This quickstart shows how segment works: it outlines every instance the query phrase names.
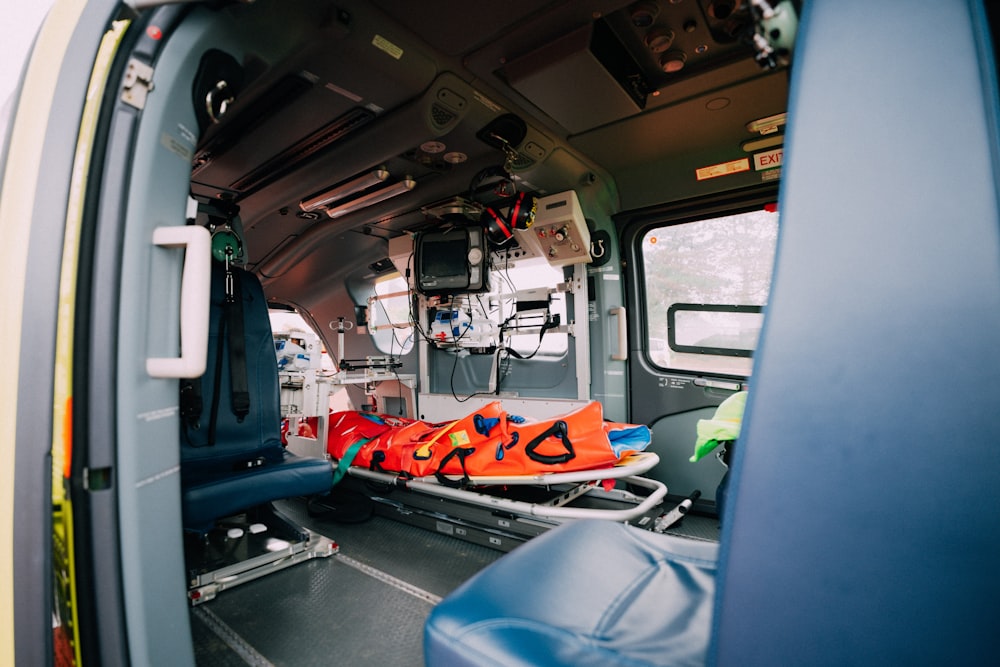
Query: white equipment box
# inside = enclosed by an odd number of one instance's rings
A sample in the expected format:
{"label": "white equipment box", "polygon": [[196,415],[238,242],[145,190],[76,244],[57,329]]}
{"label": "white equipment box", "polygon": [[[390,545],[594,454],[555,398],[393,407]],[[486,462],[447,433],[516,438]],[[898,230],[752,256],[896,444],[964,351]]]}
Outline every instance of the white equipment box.
{"label": "white equipment box", "polygon": [[570,190],[538,199],[535,220],[532,226],[527,229],[515,229],[514,233],[520,246],[534,255],[545,257],[551,266],[564,266],[592,262],[590,250],[591,242],[590,233],[575,191]]}

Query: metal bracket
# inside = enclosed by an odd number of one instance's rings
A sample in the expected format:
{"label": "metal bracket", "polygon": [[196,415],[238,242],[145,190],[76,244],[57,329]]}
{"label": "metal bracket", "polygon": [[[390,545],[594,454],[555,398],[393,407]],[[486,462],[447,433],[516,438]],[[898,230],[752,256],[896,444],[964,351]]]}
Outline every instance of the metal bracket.
{"label": "metal bracket", "polygon": [[154,70],[151,66],[141,62],[133,57],[129,62],[125,75],[121,100],[128,105],[140,110],[144,108],[148,94],[154,87],[152,79]]}

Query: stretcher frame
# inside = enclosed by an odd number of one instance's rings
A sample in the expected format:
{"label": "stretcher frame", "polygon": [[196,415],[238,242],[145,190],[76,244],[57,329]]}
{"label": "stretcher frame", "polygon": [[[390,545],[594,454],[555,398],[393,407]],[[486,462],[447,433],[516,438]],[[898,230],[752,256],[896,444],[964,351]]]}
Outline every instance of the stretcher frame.
{"label": "stretcher frame", "polygon": [[[662,482],[639,476],[659,463],[658,455],[651,452],[641,452],[626,457],[613,467],[578,471],[545,473],[521,476],[445,476],[449,482],[459,483],[465,480],[465,485],[461,487],[447,485],[434,476],[411,478],[396,473],[375,471],[357,467],[349,467],[348,474],[354,477],[509,513],[555,520],[594,518],[624,522],[639,518],[661,503],[668,490]],[[632,508],[617,510],[566,506],[573,500],[595,489],[598,482],[604,480],[620,480],[652,491]],[[541,503],[516,500],[477,491],[475,487],[533,485],[548,487],[568,484],[575,485],[554,499]]]}

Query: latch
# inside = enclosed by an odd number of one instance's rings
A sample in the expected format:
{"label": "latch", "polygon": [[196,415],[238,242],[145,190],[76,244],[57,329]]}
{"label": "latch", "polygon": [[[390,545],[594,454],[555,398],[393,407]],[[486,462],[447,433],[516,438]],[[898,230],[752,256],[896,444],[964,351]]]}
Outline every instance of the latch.
{"label": "latch", "polygon": [[148,95],[153,88],[152,76],[154,71],[151,66],[143,63],[133,57],[129,62],[126,72],[121,100],[137,109],[143,109]]}

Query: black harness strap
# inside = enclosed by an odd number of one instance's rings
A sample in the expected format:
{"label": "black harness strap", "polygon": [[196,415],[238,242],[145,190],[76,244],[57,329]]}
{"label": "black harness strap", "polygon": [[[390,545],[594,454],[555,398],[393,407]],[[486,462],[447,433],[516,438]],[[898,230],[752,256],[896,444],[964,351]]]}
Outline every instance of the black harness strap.
{"label": "black harness strap", "polygon": [[231,407],[239,422],[243,421],[250,411],[250,398],[247,379],[247,357],[244,330],[242,288],[239,272],[227,272],[226,281],[232,280],[232,290],[228,290],[224,311],[229,346],[231,390]]}
{"label": "black harness strap", "polygon": [[224,300],[222,313],[220,318],[215,362],[207,441],[202,445],[195,445],[191,440],[191,432],[200,429],[203,410],[203,386],[205,377],[189,380],[182,380],[180,384],[179,409],[185,438],[191,446],[210,446],[215,445],[222,374],[223,356],[228,340],[231,389],[231,409],[241,424],[250,412],[250,398],[247,375],[247,352],[245,339],[242,276],[240,271],[234,271],[231,265],[233,248],[226,248],[224,283]]}
{"label": "black harness strap", "polygon": [[220,329],[218,335],[217,348],[215,362],[212,400],[210,412],[207,446],[214,446],[216,439],[216,432],[220,395],[222,371],[226,322],[226,318],[224,315],[220,321]]}
{"label": "black harness strap", "polygon": [[[223,358],[228,339],[230,369],[231,391],[231,408],[240,423],[249,414],[250,402],[247,380],[246,357],[246,345],[244,335],[243,308],[240,274],[227,270],[226,275],[225,300],[219,326],[214,371],[213,388],[206,447],[215,445],[221,389]],[[200,382],[194,389],[192,401],[197,400],[197,415],[201,414],[201,399]]]}

